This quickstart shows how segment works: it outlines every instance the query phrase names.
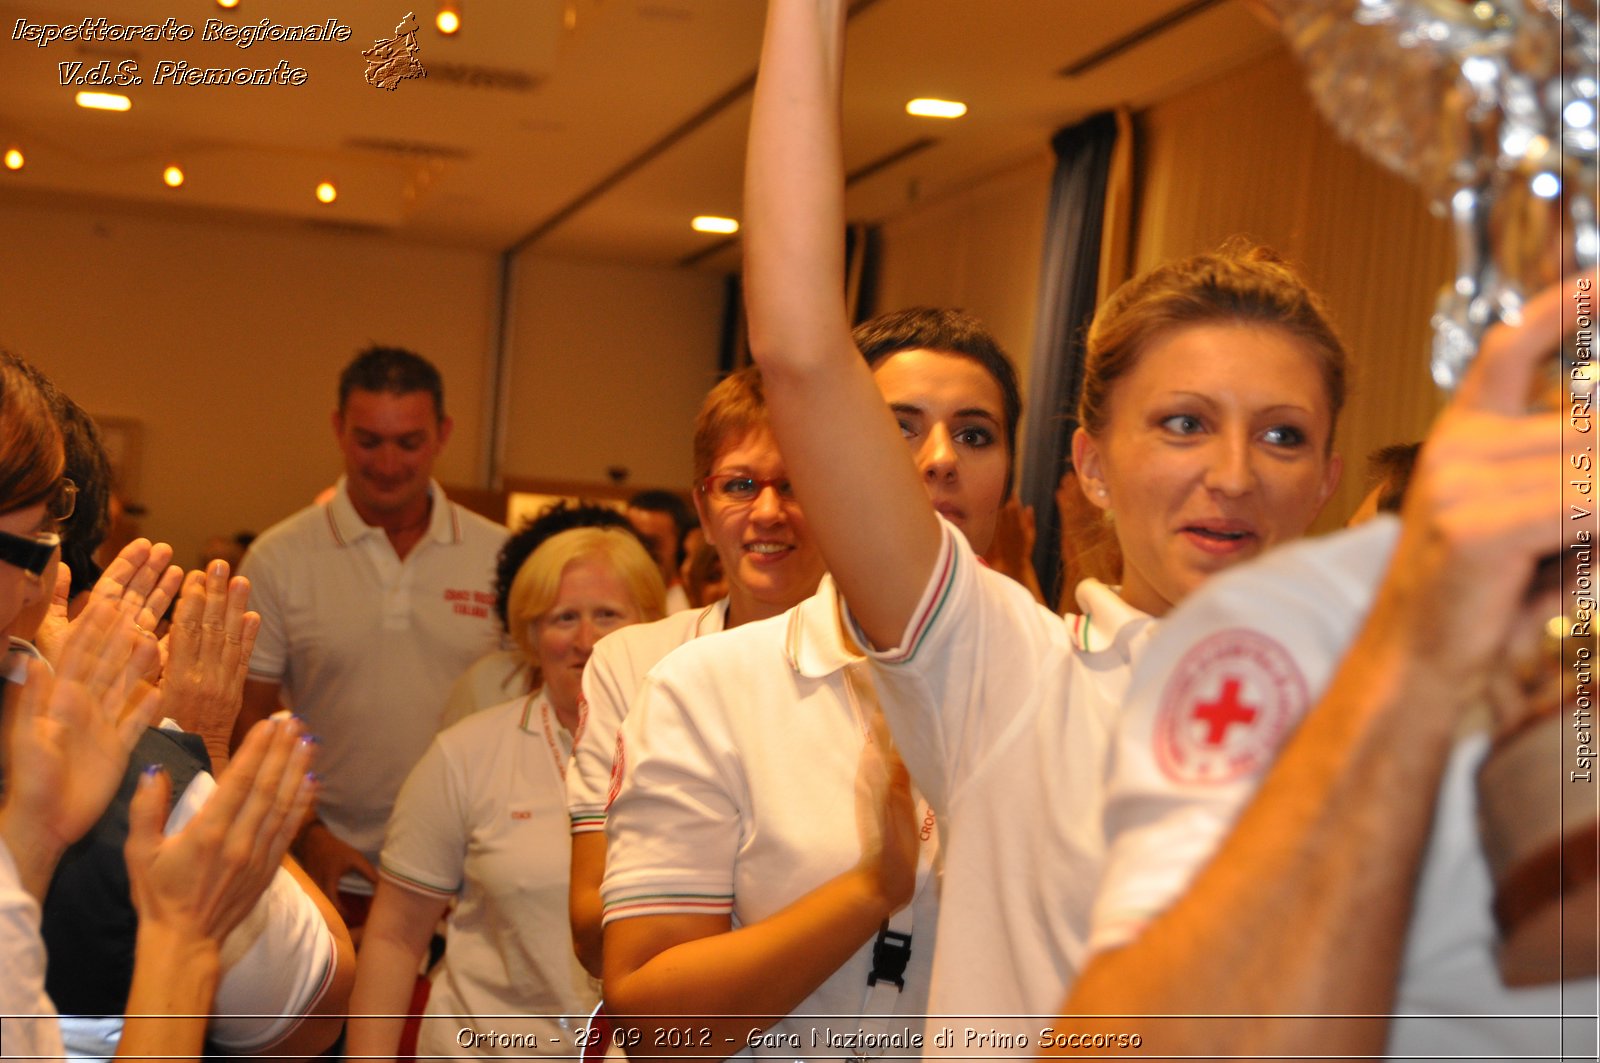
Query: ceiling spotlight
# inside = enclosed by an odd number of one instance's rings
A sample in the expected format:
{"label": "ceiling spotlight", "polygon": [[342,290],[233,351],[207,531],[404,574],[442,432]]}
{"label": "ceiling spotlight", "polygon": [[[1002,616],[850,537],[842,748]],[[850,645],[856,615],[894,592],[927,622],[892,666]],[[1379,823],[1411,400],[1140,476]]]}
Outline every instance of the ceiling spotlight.
{"label": "ceiling spotlight", "polygon": [[4,154],[3,158],[4,166],[9,170],[16,171],[22,169],[25,164],[25,159],[21,150],[15,147],[10,147]]}
{"label": "ceiling spotlight", "polygon": [[215,0],[218,7],[226,10],[230,10],[238,7],[240,0]]}
{"label": "ceiling spotlight", "polygon": [[326,204],[331,204],[336,200],[338,193],[337,189],[334,184],[328,181],[323,181],[316,186],[315,195],[319,202]]}
{"label": "ceiling spotlight", "polygon": [[171,188],[178,188],[185,182],[185,174],[179,166],[175,165],[170,165],[163,171],[163,180],[166,185]]}
{"label": "ceiling spotlight", "polygon": [[461,26],[461,17],[459,7],[455,0],[443,0],[436,15],[435,23],[438,30],[442,35],[451,36],[458,32]]}
{"label": "ceiling spotlight", "polygon": [[127,96],[111,93],[82,91],[77,93],[75,98],[78,105],[85,108],[124,112],[131,109],[131,101]]}
{"label": "ceiling spotlight", "polygon": [[729,235],[739,232],[739,224],[737,220],[730,218],[714,216],[697,216],[692,220],[691,225],[694,230],[699,232]]}
{"label": "ceiling spotlight", "polygon": [[929,98],[918,98],[909,101],[906,106],[907,113],[914,116],[947,119],[954,119],[964,116],[968,110],[966,104],[958,101],[951,101]]}

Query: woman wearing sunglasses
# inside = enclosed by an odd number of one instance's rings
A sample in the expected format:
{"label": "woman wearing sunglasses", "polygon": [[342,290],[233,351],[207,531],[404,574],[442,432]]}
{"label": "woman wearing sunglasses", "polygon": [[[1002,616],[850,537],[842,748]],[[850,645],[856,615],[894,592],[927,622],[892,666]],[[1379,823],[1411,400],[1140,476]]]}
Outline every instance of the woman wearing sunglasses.
{"label": "woman wearing sunglasses", "polygon": [[[94,824],[120,784],[128,756],[161,699],[138,681],[155,660],[155,642],[136,626],[133,604],[108,594],[93,602],[68,629],[52,669],[39,660],[25,663],[22,689],[8,699],[6,778],[0,812],[0,1016],[0,1039],[9,1055],[59,1057],[63,1052],[53,1006],[43,987],[45,958],[40,932],[40,906],[62,853]],[[144,773],[130,808],[127,861],[138,920],[138,942],[128,1011],[135,1016],[124,1030],[120,1052],[198,1057],[221,968],[221,942],[250,910],[273,873],[316,789],[308,772],[311,750],[293,720],[260,724],[191,826],[165,839],[161,837],[171,787],[163,773]],[[46,394],[31,374],[10,357],[0,358],[0,628],[11,628],[21,613],[52,592],[58,522],[70,515],[75,489],[63,480],[63,442]],[[148,591],[157,585],[160,572],[121,574],[130,582],[148,577]]]}

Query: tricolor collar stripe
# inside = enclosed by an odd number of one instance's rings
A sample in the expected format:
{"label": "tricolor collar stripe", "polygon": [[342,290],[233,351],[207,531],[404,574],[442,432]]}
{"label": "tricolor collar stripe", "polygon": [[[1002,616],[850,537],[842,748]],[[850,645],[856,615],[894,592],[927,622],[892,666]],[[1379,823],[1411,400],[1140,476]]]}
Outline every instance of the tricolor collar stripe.
{"label": "tricolor collar stripe", "polygon": [[954,576],[959,552],[955,544],[947,538],[955,533],[947,528],[942,569],[938,576],[932,593],[929,597],[929,604],[920,617],[915,618],[903,653],[891,659],[887,663],[903,663],[912,660],[920,648],[922,642],[947,603],[954,586]]}
{"label": "tricolor collar stripe", "polygon": [[1092,617],[1088,614],[1079,614],[1074,617],[1072,633],[1073,642],[1081,650],[1087,651],[1091,649],[1090,643],[1091,639]]}
{"label": "tricolor collar stripe", "polygon": [[451,888],[441,888],[398,872],[388,865],[380,864],[380,874],[407,889],[439,897],[454,897],[458,895],[461,888],[460,884]]}

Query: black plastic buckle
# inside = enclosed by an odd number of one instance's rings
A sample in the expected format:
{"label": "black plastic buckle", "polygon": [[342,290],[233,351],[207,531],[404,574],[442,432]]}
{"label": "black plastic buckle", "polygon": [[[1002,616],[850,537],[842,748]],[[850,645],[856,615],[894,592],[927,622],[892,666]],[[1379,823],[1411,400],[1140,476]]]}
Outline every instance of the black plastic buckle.
{"label": "black plastic buckle", "polygon": [[911,954],[910,946],[912,935],[890,930],[886,920],[881,927],[873,946],[873,968],[868,977],[868,986],[875,986],[880,980],[892,983],[900,990],[904,989],[904,973]]}

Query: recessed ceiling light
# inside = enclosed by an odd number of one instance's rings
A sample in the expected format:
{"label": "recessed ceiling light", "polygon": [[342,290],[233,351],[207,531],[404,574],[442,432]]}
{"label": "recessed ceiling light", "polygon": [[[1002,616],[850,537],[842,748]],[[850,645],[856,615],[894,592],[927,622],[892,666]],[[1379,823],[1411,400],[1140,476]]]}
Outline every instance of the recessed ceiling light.
{"label": "recessed ceiling light", "polygon": [[127,96],[111,93],[81,91],[76,94],[76,101],[78,105],[85,108],[124,112],[131,109],[131,101]]}
{"label": "recessed ceiling light", "polygon": [[958,101],[951,101],[929,98],[918,98],[909,101],[906,106],[906,113],[920,117],[952,119],[964,116],[968,110],[967,105]]}
{"label": "recessed ceiling light", "polygon": [[316,186],[315,193],[316,198],[323,204],[331,204],[336,200],[338,193],[337,189],[334,184],[328,181],[323,181]]}
{"label": "recessed ceiling light", "polygon": [[692,220],[691,225],[694,230],[699,232],[721,234],[733,234],[739,232],[739,224],[737,220],[730,218],[714,216],[697,216]]}
{"label": "recessed ceiling light", "polygon": [[163,171],[163,180],[166,185],[171,188],[178,188],[185,182],[185,174],[179,166],[175,165],[170,165]]}
{"label": "recessed ceiling light", "polygon": [[217,6],[221,8],[230,10],[237,7],[239,4],[240,0],[216,0]]}
{"label": "recessed ceiling light", "polygon": [[440,6],[436,15],[435,24],[440,33],[447,36],[453,35],[458,32],[461,27],[461,16],[458,6],[450,0],[445,0]]}
{"label": "recessed ceiling light", "polygon": [[11,147],[5,153],[3,159],[4,164],[7,169],[14,171],[22,169],[25,164],[25,159],[21,150],[15,147]]}

